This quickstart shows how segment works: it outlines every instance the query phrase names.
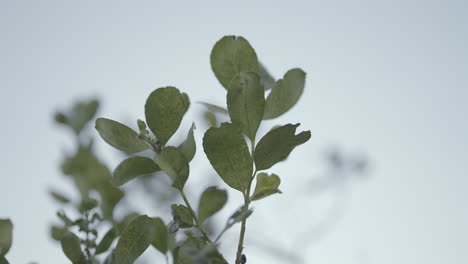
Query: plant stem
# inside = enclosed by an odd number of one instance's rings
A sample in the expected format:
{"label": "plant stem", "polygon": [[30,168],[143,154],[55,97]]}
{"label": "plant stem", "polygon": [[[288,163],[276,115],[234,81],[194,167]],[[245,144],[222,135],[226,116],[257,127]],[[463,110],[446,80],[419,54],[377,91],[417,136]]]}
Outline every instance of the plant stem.
{"label": "plant stem", "polygon": [[[246,221],[247,219],[246,218],[242,220],[238,246],[236,257],[236,264],[243,264],[241,261],[242,257],[243,245],[245,235],[246,225]],[[244,206],[248,208],[250,201],[247,195],[244,195],[244,198],[245,202]],[[250,192],[250,188],[249,188],[248,192],[249,194]]]}
{"label": "plant stem", "polygon": [[211,244],[213,243],[207,234],[199,220],[191,206],[183,190],[180,190],[180,193],[183,199],[193,218],[195,220],[196,226],[201,233],[207,241],[208,242]]}
{"label": "plant stem", "polygon": [[214,242],[212,243],[216,244],[222,236],[229,228],[227,227],[225,227],[216,238]]}
{"label": "plant stem", "polygon": [[85,220],[85,225],[86,239],[85,250],[87,257],[86,263],[91,263],[91,260],[92,258],[89,246],[89,240],[90,242],[89,235],[89,223],[90,225],[89,218],[89,212],[87,211],[84,212]]}
{"label": "plant stem", "polygon": [[[236,259],[235,263],[238,264],[245,264],[243,263],[242,262],[242,258],[243,246],[245,234],[247,218],[244,218],[242,221],[237,252],[236,255]],[[249,205],[251,201],[250,199],[250,195],[252,182],[256,175],[257,171],[256,169],[255,169],[249,183],[246,191],[244,194],[244,206],[247,211],[249,206]],[[254,159],[255,139],[251,139],[251,154],[252,160]]]}

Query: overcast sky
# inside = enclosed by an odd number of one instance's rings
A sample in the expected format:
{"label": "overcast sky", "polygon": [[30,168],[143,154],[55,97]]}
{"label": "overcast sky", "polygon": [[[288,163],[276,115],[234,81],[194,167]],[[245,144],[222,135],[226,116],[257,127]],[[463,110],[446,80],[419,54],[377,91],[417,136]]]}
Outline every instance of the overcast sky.
{"label": "overcast sky", "polygon": [[[312,140],[295,151],[289,160],[271,170],[283,178],[283,194],[258,203],[255,214],[249,219],[248,230],[255,230],[250,240],[277,232],[276,240],[291,244],[288,238],[302,231],[300,227],[320,219],[333,196],[316,198],[306,196],[300,199],[294,192],[302,188],[323,165],[319,158],[324,149],[333,144],[340,146],[348,153],[362,153],[370,157],[372,168],[368,179],[353,183],[346,199],[346,211],[331,233],[305,250],[296,244],[295,251],[304,253],[307,263],[341,264],[346,263],[413,264],[468,263],[468,214],[467,210],[468,104],[468,29],[467,2],[450,0],[335,1],[86,1],[0,1],[0,33],[1,145],[0,218],[9,217],[15,223],[13,247],[8,255],[11,263],[20,264],[35,260],[42,264],[67,263],[58,245],[50,240],[47,229],[59,207],[50,200],[46,192],[48,186],[69,187],[57,168],[65,150],[71,150],[70,136],[52,123],[52,113],[79,98],[97,96],[105,103],[99,115],[122,120],[142,119],[144,101],[151,90],[171,84],[188,93],[193,102],[201,100],[224,104],[225,92],[212,73],[209,64],[209,54],[214,43],[224,35],[242,35],[250,41],[260,58],[278,79],[292,67],[300,67],[307,72],[306,90],[298,105],[282,118],[266,123],[263,131],[274,125],[290,122],[302,122],[301,127],[312,131]],[[247,245],[248,264],[283,263],[260,249]],[[99,141],[99,152],[112,168],[117,165],[115,151]],[[201,107],[193,103],[183,128],[197,120]],[[195,159],[205,165],[209,166],[201,150]],[[200,146],[204,127],[200,126],[195,135]],[[197,181],[190,179],[186,184],[198,192]],[[236,238],[237,229],[227,236]]]}

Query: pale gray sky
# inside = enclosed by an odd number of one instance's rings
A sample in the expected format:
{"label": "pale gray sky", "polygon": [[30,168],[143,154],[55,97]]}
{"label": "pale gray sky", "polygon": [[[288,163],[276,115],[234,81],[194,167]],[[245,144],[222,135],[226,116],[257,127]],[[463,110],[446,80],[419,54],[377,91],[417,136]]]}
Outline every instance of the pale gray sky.
{"label": "pale gray sky", "polygon": [[[278,240],[288,240],[289,228],[320,218],[327,199],[316,203],[305,198],[299,201],[293,193],[322,165],[316,157],[330,143],[339,143],[346,151],[367,153],[372,159],[372,178],[354,185],[345,215],[331,234],[307,250],[307,263],[341,264],[346,263],[412,264],[467,263],[468,213],[466,208],[467,188],[468,126],[466,120],[468,109],[468,33],[467,2],[450,0],[430,1],[401,0],[387,1],[144,1],[14,1],[0,0],[0,88],[2,92],[1,154],[0,218],[9,217],[15,222],[14,245],[9,254],[10,263],[19,264],[34,260],[42,264],[67,262],[60,248],[49,239],[47,228],[58,206],[52,203],[46,194],[47,186],[68,186],[57,168],[63,152],[72,145],[63,130],[58,130],[51,121],[53,111],[83,96],[97,95],[105,102],[100,114],[115,119],[143,117],[143,103],[150,92],[159,86],[174,85],[190,95],[192,102],[202,100],[223,103],[224,91],[213,76],[209,64],[209,54],[213,44],[224,35],[242,35],[249,40],[262,60],[276,77],[281,77],[289,68],[302,67],[307,73],[307,87],[299,105],[281,119],[268,123],[266,127],[285,122],[302,122],[301,128],[312,130],[312,141],[296,151],[288,162],[271,170],[282,176],[284,194],[258,204],[248,227],[264,233],[279,232]],[[281,263],[258,250],[247,245],[249,263]],[[116,152],[99,142],[99,150],[111,167],[117,166]],[[193,104],[184,124],[188,127],[200,107]],[[198,152],[197,160],[205,163],[204,153]],[[200,144],[203,131],[197,129],[196,136]],[[278,215],[266,222],[270,214]]]}

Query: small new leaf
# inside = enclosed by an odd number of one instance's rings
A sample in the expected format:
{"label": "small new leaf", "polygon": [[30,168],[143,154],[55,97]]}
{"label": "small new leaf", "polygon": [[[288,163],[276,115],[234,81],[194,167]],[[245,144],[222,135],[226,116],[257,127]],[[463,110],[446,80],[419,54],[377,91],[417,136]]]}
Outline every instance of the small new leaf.
{"label": "small new leaf", "polygon": [[226,203],[227,199],[227,190],[221,190],[214,186],[207,188],[202,194],[200,198],[198,210],[198,217],[201,223],[209,217],[213,215],[223,208]]}
{"label": "small new leaf", "polygon": [[114,252],[114,258],[113,264],[130,264],[134,263],[137,258],[149,247],[154,238],[156,229],[154,224],[153,219],[145,215],[141,215],[143,216],[139,216],[132,221],[128,225],[123,232],[118,242]]}
{"label": "small new leaf", "polygon": [[154,224],[156,230],[155,233],[154,240],[153,238],[152,244],[155,248],[163,254],[166,254],[168,251],[168,239],[169,241],[168,234],[168,229],[161,218],[153,218],[153,226]]}
{"label": "small new leaf", "polygon": [[192,160],[196,152],[196,144],[195,140],[194,135],[195,124],[193,123],[190,129],[184,142],[181,143],[178,147],[179,150],[183,153],[189,163]]}
{"label": "small new leaf", "polygon": [[281,181],[278,175],[274,174],[269,175],[266,173],[259,173],[257,176],[257,183],[253,194],[251,198],[251,200],[258,200],[273,194],[277,193],[281,193],[281,192],[278,188],[280,184]]}
{"label": "small new leaf", "polygon": [[159,88],[152,92],[147,99],[145,106],[145,113],[147,125],[157,138],[163,147],[176,131],[179,127],[183,117],[187,110],[190,104],[189,98],[185,93],[181,93],[176,87],[165,87],[163,88]]}
{"label": "small new leaf", "polygon": [[179,205],[173,204],[171,207],[171,212],[173,217],[173,221],[177,223],[179,228],[189,228],[193,226],[194,226],[193,219],[193,218],[189,209],[183,205]]}
{"label": "small new leaf", "polygon": [[227,105],[232,123],[239,126],[246,135],[252,140],[254,140],[258,129],[263,118],[265,106],[264,89],[260,82],[260,78],[257,73],[249,72],[242,72],[234,78],[230,83],[227,95]]}
{"label": "small new leaf", "polygon": [[234,77],[241,72],[258,72],[259,65],[256,53],[247,40],[242,37],[230,36],[225,36],[215,44],[212,50],[210,58],[211,65],[213,72],[224,88],[228,89],[229,84]]}
{"label": "small new leaf", "polygon": [[227,184],[231,187],[242,192],[246,190],[251,180],[253,169],[253,163],[246,143],[238,127],[230,123],[223,123],[219,128],[213,127],[207,130],[203,139],[203,144],[204,150],[210,162],[213,167],[223,180]]}
{"label": "small new leaf", "polygon": [[82,251],[81,247],[80,240],[76,235],[70,232],[65,235],[61,241],[61,243],[62,249],[64,253],[71,262],[75,264],[78,263],[83,263],[86,257],[85,256]]}
{"label": "small new leaf", "polygon": [[260,171],[271,168],[275,164],[286,159],[291,152],[295,147],[304,143],[309,140],[311,136],[310,131],[305,131],[295,135],[295,131],[299,124],[291,125],[293,124],[288,124],[269,131],[258,143],[255,149],[255,154],[254,154],[256,169]]}
{"label": "small new leaf", "polygon": [[304,89],[305,83],[305,79],[306,75],[304,71],[296,68],[288,71],[284,76],[284,77],[276,82],[266,100],[265,106],[265,110],[263,120],[272,119],[278,117],[282,115],[291,109],[297,102],[301,96]]}
{"label": "small new leaf", "polygon": [[112,181],[113,185],[117,186],[121,186],[131,180],[139,176],[148,174],[156,172],[160,170],[159,166],[151,159],[146,157],[135,156],[127,159],[120,163],[114,171],[113,173],[113,177]]}
{"label": "small new leaf", "polygon": [[178,148],[170,146],[163,149],[160,153],[156,155],[155,159],[156,163],[173,181],[172,186],[177,189],[183,190],[186,181],[187,181],[189,174],[189,165],[187,160],[185,156]]}
{"label": "small new leaf", "polygon": [[95,127],[101,136],[107,143],[115,148],[128,153],[135,153],[143,151],[150,147],[143,141],[139,139],[137,133],[132,129],[127,126],[115,121],[109,119],[103,118],[98,118],[96,121]]}
{"label": "small new leaf", "polygon": [[10,219],[0,219],[0,257],[5,256],[6,254],[9,250],[12,244],[12,240],[13,234],[12,236],[13,230],[13,225]]}

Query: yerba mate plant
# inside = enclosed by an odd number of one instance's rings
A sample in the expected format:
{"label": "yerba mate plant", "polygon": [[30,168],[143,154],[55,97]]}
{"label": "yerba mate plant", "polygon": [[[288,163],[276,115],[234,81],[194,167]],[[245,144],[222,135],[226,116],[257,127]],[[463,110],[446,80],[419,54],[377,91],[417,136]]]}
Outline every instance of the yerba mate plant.
{"label": "yerba mate plant", "polygon": [[[148,97],[144,106],[145,120],[136,120],[138,131],[116,121],[105,118],[97,118],[95,127],[102,139],[113,147],[123,152],[126,157],[112,173],[94,154],[92,140],[81,132],[88,122],[93,119],[98,107],[97,101],[77,103],[67,114],[62,113],[56,114],[56,121],[70,128],[76,136],[77,151],[65,159],[62,165],[63,174],[70,176],[80,194],[80,201],[75,201],[56,191],[51,192],[52,197],[75,212],[76,219],[67,216],[63,210],[57,214],[62,223],[51,228],[52,237],[60,242],[66,256],[73,264],[92,264],[101,263],[101,255],[106,256],[102,263],[123,264],[134,263],[150,246],[166,256],[166,263],[183,264],[194,264],[247,263],[247,257],[243,252],[248,219],[252,214],[251,203],[279,192],[280,176],[265,171],[287,158],[294,148],[310,140],[310,131],[296,132],[300,124],[288,124],[273,127],[265,135],[257,135],[262,121],[276,118],[284,114],[298,102],[305,85],[305,73],[300,69],[291,69],[280,79],[275,81],[258,59],[256,53],[247,40],[241,37],[227,36],[217,42],[213,48],[210,58],[212,70],[222,86],[226,89],[226,108],[208,103],[201,103],[209,109],[204,116],[212,125],[204,134],[202,148],[210,163],[224,183],[242,196],[243,204],[226,220],[223,228],[216,234],[207,231],[210,218],[224,207],[228,199],[227,186],[210,186],[200,196],[197,207],[189,200],[184,188],[190,175],[190,164],[197,150],[194,135],[194,124],[189,130],[179,132],[187,135],[183,143],[177,144],[170,139],[177,131],[190,105],[189,96],[173,86],[155,89]],[[172,204],[170,199],[166,201],[172,212],[172,221],[164,221],[162,216],[152,216],[136,213],[129,207],[124,208],[125,218],[115,219],[114,210],[127,193],[121,187],[131,181],[137,181],[155,173],[167,174],[172,188],[178,192],[185,204]],[[237,224],[240,228],[236,248],[231,249],[236,252],[234,262],[228,262],[217,248],[223,241],[223,234]],[[0,232],[0,264],[8,263],[4,256],[9,247],[3,248],[3,233]],[[224,113],[231,121],[218,124],[216,113]],[[110,226],[103,236],[98,232],[103,226]]]}

